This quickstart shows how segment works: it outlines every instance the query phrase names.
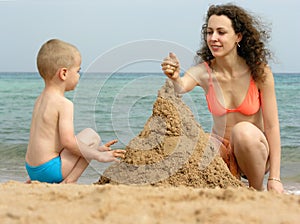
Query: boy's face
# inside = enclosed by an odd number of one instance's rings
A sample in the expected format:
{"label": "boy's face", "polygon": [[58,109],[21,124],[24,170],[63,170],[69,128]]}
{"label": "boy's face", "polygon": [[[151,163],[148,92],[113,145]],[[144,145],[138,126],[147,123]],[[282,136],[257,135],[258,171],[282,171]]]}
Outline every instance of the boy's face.
{"label": "boy's face", "polygon": [[76,53],[75,56],[75,61],[74,65],[70,68],[68,70],[68,75],[67,80],[66,91],[74,90],[76,86],[78,83],[80,76],[79,72],[81,68],[81,55],[78,53]]}

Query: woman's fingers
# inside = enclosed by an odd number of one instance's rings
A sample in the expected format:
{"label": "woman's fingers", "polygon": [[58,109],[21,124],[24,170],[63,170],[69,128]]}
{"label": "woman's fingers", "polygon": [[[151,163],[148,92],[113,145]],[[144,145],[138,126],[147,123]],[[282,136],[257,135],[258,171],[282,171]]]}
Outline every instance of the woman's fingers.
{"label": "woman's fingers", "polygon": [[175,54],[173,53],[169,53],[169,56],[164,59],[161,65],[162,69],[166,75],[171,76],[173,76],[174,72],[177,71],[179,72],[179,62]]}
{"label": "woman's fingers", "polygon": [[169,60],[164,60],[161,65],[163,67],[171,67],[178,68],[179,64],[179,63]]}
{"label": "woman's fingers", "polygon": [[178,68],[178,64],[171,62],[164,62],[160,65],[162,66],[162,70],[166,73],[170,75],[172,75]]}

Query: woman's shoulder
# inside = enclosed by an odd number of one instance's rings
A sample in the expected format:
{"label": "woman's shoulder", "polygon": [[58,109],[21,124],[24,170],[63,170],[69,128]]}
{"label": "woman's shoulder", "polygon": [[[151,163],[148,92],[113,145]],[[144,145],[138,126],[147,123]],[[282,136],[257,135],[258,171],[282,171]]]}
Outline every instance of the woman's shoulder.
{"label": "woman's shoulder", "polygon": [[199,63],[190,67],[187,71],[188,72],[196,73],[200,76],[202,76],[208,73],[209,71],[210,73],[210,68],[208,64],[206,62],[203,62]]}
{"label": "woman's shoulder", "polygon": [[185,75],[191,76],[193,79],[197,80],[198,85],[201,86],[206,86],[207,81],[209,76],[209,67],[207,63],[205,62],[201,62],[203,63],[200,63],[190,67],[185,73]]}
{"label": "woman's shoulder", "polygon": [[274,83],[274,78],[273,73],[271,67],[267,64],[263,65],[262,66],[263,73],[262,76],[263,74],[263,79],[257,83],[260,89],[266,86],[272,85],[273,87]]}

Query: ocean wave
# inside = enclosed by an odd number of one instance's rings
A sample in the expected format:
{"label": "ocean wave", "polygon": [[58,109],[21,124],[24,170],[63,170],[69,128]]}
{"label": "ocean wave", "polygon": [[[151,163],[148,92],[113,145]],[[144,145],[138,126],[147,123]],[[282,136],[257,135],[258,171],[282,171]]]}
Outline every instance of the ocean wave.
{"label": "ocean wave", "polygon": [[16,161],[20,159],[20,160],[25,158],[26,150],[27,146],[28,145],[23,143],[19,144],[0,143],[0,152],[1,156],[0,159],[1,163],[6,162],[11,162],[12,160]]}
{"label": "ocean wave", "polygon": [[297,146],[282,146],[282,148],[281,159],[283,163],[287,162],[291,162],[300,163],[300,155],[299,153],[300,147],[296,145]]}

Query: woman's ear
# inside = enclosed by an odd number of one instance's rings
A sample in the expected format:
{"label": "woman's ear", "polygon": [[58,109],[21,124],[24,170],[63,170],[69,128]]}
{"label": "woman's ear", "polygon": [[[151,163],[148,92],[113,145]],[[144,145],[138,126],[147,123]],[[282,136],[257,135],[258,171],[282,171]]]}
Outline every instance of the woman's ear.
{"label": "woman's ear", "polygon": [[66,80],[67,72],[67,68],[60,68],[58,71],[58,75],[61,80],[65,81]]}
{"label": "woman's ear", "polygon": [[237,42],[240,42],[241,41],[243,37],[242,33],[238,33],[237,36],[238,37]]}

